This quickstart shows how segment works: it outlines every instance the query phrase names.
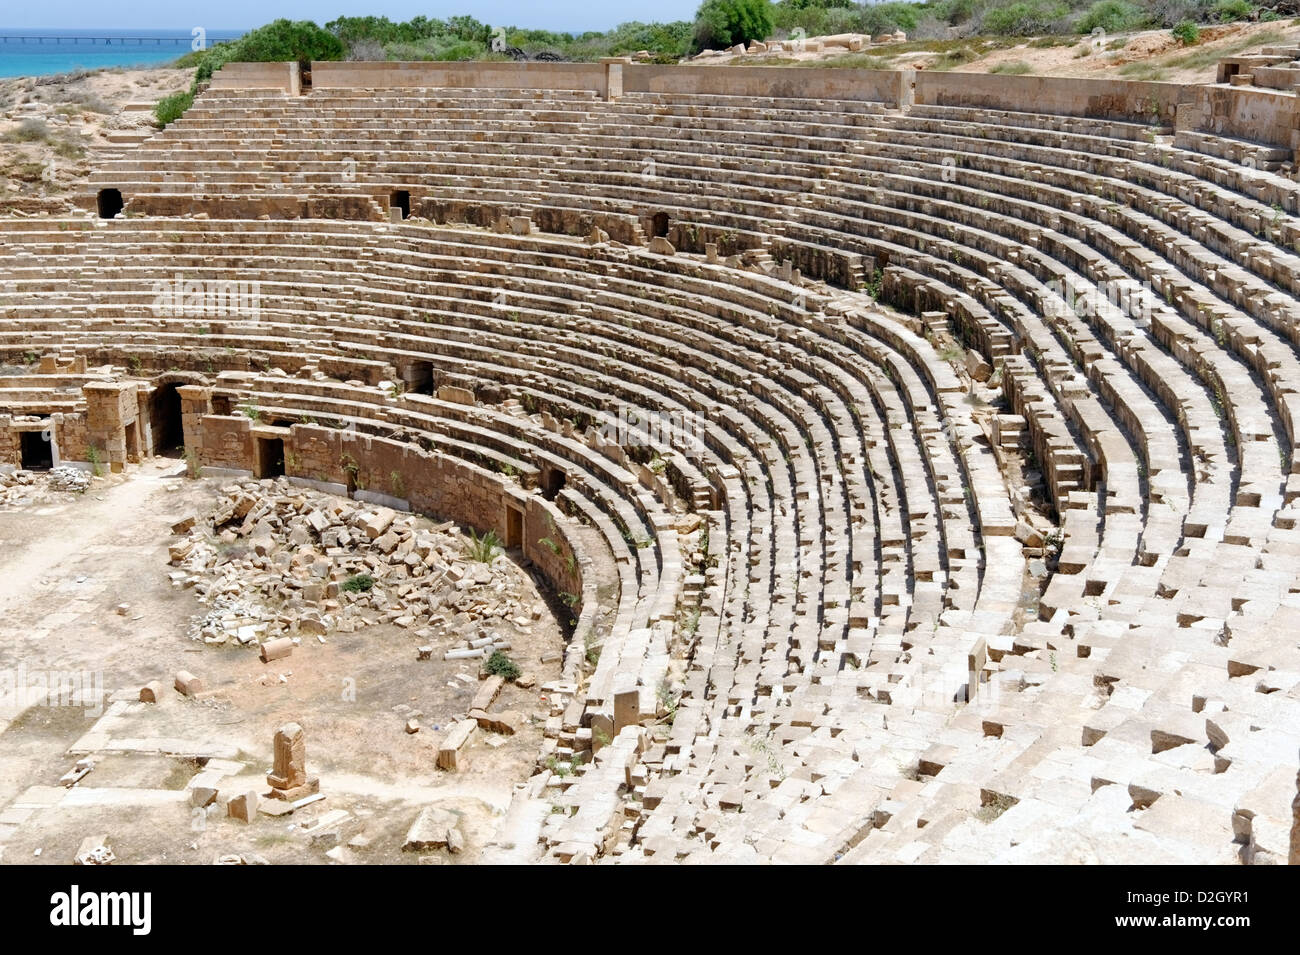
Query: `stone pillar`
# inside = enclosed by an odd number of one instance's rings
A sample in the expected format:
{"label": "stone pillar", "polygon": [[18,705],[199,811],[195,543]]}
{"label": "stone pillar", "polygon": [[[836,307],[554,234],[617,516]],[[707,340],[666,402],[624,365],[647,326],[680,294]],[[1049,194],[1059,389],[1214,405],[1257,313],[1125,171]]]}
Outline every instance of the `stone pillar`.
{"label": "stone pillar", "polygon": [[212,413],[212,388],[198,385],[183,385],[176,388],[180,400],[185,454],[192,470],[201,466],[203,461],[203,434],[202,417]]}
{"label": "stone pillar", "polygon": [[87,427],[87,445],[94,448],[102,465],[115,472],[122,470],[130,455],[138,456],[140,452],[139,417],[136,382],[92,382],[82,386],[87,405],[86,421]]}
{"label": "stone pillar", "polygon": [[619,99],[623,94],[623,68],[632,62],[630,57],[607,57],[599,60],[604,67],[603,92],[603,98],[607,101],[613,101]]}
{"label": "stone pillar", "polygon": [[319,779],[308,776],[305,766],[305,734],[298,723],[287,723],[278,730],[274,738],[274,760],[273,769],[266,779],[271,788],[270,797],[291,801],[319,792]]}
{"label": "stone pillar", "polygon": [[899,69],[898,74],[897,106],[901,109],[906,109],[915,104],[916,86],[916,69]]}
{"label": "stone pillar", "polygon": [[0,415],[0,465],[7,465],[16,468],[21,468],[21,446],[17,431],[13,428],[11,415]]}

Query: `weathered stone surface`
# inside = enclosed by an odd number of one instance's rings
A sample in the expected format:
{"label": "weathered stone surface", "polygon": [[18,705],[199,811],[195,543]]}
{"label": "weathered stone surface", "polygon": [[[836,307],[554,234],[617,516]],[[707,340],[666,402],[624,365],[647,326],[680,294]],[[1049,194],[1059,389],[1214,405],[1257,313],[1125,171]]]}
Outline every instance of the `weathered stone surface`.
{"label": "weathered stone surface", "polygon": [[455,812],[437,807],[431,806],[423,808],[410,827],[403,845],[403,851],[425,851],[447,848],[451,833],[457,832],[458,844],[463,845],[459,837],[460,816]]}

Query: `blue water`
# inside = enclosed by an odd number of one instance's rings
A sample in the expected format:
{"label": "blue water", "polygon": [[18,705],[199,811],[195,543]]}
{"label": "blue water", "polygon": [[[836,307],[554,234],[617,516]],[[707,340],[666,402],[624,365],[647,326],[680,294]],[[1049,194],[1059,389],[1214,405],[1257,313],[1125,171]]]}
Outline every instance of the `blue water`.
{"label": "blue water", "polygon": [[[191,51],[194,38],[188,30],[129,30],[7,29],[0,28],[0,78],[57,74],[79,69],[163,65]],[[222,31],[208,30],[206,40],[208,45],[239,36],[242,31]]]}

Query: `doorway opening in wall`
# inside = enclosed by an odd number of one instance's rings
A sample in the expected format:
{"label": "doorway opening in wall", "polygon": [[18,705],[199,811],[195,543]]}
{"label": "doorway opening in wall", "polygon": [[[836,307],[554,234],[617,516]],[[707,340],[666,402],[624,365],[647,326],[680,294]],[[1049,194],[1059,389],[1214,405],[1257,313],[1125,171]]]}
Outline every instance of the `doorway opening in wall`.
{"label": "doorway opening in wall", "polygon": [[566,484],[566,473],[560,469],[544,465],[541,475],[541,488],[543,496],[546,500],[554,500]]}
{"label": "doorway opening in wall", "polygon": [[404,220],[410,217],[410,192],[406,190],[394,190],[390,196],[390,208],[395,208],[400,210],[402,219]]}
{"label": "doorway opening in wall", "polygon": [[434,385],[433,366],[432,362],[416,361],[411,363],[407,372],[406,389],[410,393],[432,396],[434,392]]}
{"label": "doorway opening in wall", "polygon": [[312,84],[311,61],[299,61],[299,89],[300,95],[306,95],[312,88]]}
{"label": "doorway opening in wall", "polygon": [[150,399],[150,414],[154,453],[161,454],[181,450],[184,445],[184,438],[181,400],[176,385],[168,384],[157,387]]}
{"label": "doorway opening in wall", "polygon": [[49,431],[25,431],[20,433],[22,468],[26,470],[49,470],[53,465],[53,447]]}
{"label": "doorway opening in wall", "polygon": [[285,472],[283,438],[257,438],[257,456],[255,477],[259,479],[273,478],[283,476]]}
{"label": "doorway opening in wall", "polygon": [[653,237],[667,237],[670,227],[670,217],[668,213],[664,212],[658,212],[652,218],[652,227]]}
{"label": "doorway opening in wall", "polygon": [[97,195],[97,209],[98,217],[102,219],[113,219],[122,211],[124,203],[120,190],[113,188],[100,189]]}
{"label": "doorway opening in wall", "polygon": [[508,549],[521,547],[523,543],[523,532],[524,516],[523,511],[511,506],[506,506],[506,513],[504,546]]}
{"label": "doorway opening in wall", "polygon": [[138,420],[126,426],[124,433],[126,449],[126,461],[130,463],[139,463],[141,459],[141,445],[140,424]]}

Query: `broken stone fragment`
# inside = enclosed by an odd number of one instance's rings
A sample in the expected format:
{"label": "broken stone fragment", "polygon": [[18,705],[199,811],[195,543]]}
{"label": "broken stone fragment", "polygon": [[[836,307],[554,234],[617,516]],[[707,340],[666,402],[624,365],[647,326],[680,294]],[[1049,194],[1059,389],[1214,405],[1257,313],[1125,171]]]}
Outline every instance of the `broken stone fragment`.
{"label": "broken stone fragment", "polygon": [[461,750],[465,748],[478,729],[477,721],[473,719],[464,719],[455,724],[440,745],[437,760],[437,764],[439,768],[453,772],[458,770],[463,759]]}
{"label": "broken stone fragment", "polygon": [[291,654],[294,648],[294,642],[288,638],[278,638],[264,642],[261,646],[260,658],[263,663],[267,663],[287,657]]}
{"label": "broken stone fragment", "polygon": [[227,805],[227,812],[229,817],[237,819],[246,823],[252,822],[257,814],[260,796],[256,791],[248,791],[231,798]]}
{"label": "broken stone fragment", "polygon": [[74,857],[74,865],[107,865],[115,861],[115,856],[108,844],[106,835],[96,835],[85,838],[82,842]]}
{"label": "broken stone fragment", "polygon": [[449,833],[459,829],[460,817],[450,810],[429,806],[421,810],[409,829],[403,845],[403,851],[425,851],[447,847]]}
{"label": "broken stone fragment", "polygon": [[139,690],[139,701],[143,702],[154,703],[159,702],[164,691],[164,685],[161,681],[155,680],[148,683]]}
{"label": "broken stone fragment", "polygon": [[192,697],[202,692],[203,686],[201,681],[194,675],[188,671],[182,670],[175,673],[174,683],[175,689],[183,695],[188,697]]}

